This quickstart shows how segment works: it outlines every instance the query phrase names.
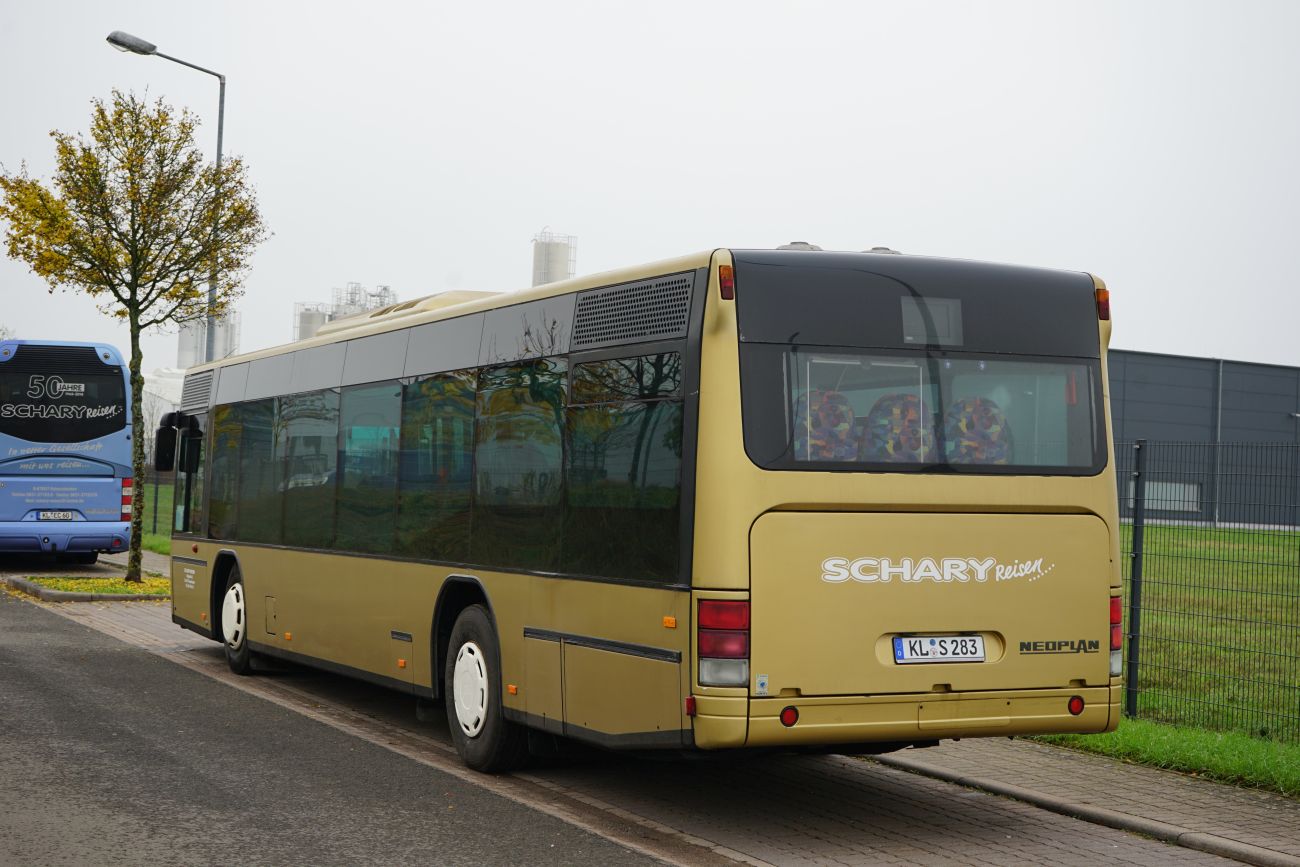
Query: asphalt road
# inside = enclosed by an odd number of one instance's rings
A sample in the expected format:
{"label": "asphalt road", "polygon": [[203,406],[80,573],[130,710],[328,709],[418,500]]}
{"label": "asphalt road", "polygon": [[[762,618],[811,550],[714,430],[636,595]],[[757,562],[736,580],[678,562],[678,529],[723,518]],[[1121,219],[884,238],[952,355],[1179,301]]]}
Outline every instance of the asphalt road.
{"label": "asphalt road", "polygon": [[486,864],[649,864],[657,862],[566,823],[292,711],[243,692],[0,592],[0,864],[366,864],[389,863]]}

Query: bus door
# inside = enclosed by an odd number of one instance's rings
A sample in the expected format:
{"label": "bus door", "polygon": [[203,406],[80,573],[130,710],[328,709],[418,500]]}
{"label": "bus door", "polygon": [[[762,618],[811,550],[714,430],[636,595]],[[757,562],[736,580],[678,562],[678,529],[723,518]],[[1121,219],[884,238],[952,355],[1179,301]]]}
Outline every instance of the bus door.
{"label": "bus door", "polygon": [[[177,425],[173,442],[174,463],[163,461],[166,465],[155,468],[163,471],[175,466],[172,511],[173,551],[172,566],[173,614],[192,624],[210,628],[210,564],[196,540],[204,535],[205,522],[204,471],[204,439],[207,423],[207,414],[189,415],[177,413],[163,419]],[[165,428],[159,432],[160,446],[167,432]],[[166,452],[164,447],[156,449],[156,453]]]}

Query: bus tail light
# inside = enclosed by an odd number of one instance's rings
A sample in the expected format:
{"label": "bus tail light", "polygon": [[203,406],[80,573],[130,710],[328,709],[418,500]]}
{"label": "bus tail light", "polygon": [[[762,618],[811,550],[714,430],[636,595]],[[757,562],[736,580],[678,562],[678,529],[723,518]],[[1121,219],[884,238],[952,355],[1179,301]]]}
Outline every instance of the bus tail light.
{"label": "bus tail light", "polygon": [[1122,655],[1123,640],[1122,619],[1122,598],[1114,595],[1110,600],[1110,676],[1115,677],[1122,675],[1123,660]]}
{"label": "bus tail light", "polygon": [[1109,289],[1102,287],[1097,287],[1095,291],[1097,310],[1099,320],[1110,320],[1110,306]]}
{"label": "bus tail light", "polygon": [[749,603],[745,601],[717,600],[700,600],[698,612],[697,654],[699,660],[699,672],[700,684],[708,686],[747,686],[749,679]]}
{"label": "bus tail light", "polygon": [[121,494],[121,520],[127,521],[131,518],[133,502],[133,478],[127,477],[122,479]]}
{"label": "bus tail light", "polygon": [[1083,712],[1085,705],[1085,701],[1081,696],[1075,695],[1070,698],[1067,703],[1068,712],[1072,715],[1077,716]]}

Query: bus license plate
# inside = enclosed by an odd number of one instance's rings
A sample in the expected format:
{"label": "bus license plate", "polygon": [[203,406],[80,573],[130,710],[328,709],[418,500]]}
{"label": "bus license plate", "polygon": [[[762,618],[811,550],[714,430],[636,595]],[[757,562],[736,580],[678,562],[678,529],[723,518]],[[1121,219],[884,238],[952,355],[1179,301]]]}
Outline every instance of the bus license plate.
{"label": "bus license plate", "polygon": [[40,511],[38,514],[38,519],[43,521],[47,520],[68,521],[73,520],[73,512],[69,511]]}
{"label": "bus license plate", "polygon": [[942,635],[936,636],[893,637],[894,657],[896,664],[955,662],[981,662],[985,660],[985,649],[983,636],[959,635]]}

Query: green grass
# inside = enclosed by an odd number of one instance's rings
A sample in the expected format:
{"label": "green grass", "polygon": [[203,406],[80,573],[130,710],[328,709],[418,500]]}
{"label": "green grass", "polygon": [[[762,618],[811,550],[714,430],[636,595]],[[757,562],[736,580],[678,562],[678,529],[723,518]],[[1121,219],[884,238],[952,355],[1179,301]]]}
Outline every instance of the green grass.
{"label": "green grass", "polygon": [[169,538],[171,527],[171,514],[173,499],[173,486],[171,482],[159,483],[155,496],[155,485],[150,481],[146,481],[137,491],[136,502],[141,510],[144,531],[146,535],[154,532],[154,517],[156,513],[157,534]]}
{"label": "green grass", "polygon": [[127,582],[121,578],[53,577],[55,576],[31,576],[27,580],[48,589],[69,592],[130,594],[162,594],[169,595],[171,591],[170,578],[146,576],[142,582]]}
{"label": "green grass", "polygon": [[[173,486],[170,482],[158,484],[156,495],[153,482],[146,482],[139,490],[137,501],[141,510],[143,531],[141,543],[142,549],[161,554],[170,554],[170,516],[173,498]],[[156,523],[158,532],[153,532],[155,513],[157,517]]]}
{"label": "green grass", "polygon": [[1293,798],[1300,798],[1300,745],[1271,742],[1240,733],[1207,731],[1203,729],[1169,725],[1143,720],[1124,719],[1115,732],[1092,735],[1061,735],[1043,736],[1036,739],[1047,743],[1115,757],[1126,761],[1179,771],[1222,782],[1268,790]]}
{"label": "green grass", "polygon": [[169,555],[171,551],[171,543],[169,535],[157,534],[146,532],[142,535],[142,549],[161,554]]}
{"label": "green grass", "polygon": [[[1145,528],[1138,717],[1202,728],[1244,732],[1262,738],[1300,744],[1300,535],[1294,532],[1149,525]],[[1124,527],[1124,550],[1131,548],[1131,528]]]}

